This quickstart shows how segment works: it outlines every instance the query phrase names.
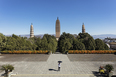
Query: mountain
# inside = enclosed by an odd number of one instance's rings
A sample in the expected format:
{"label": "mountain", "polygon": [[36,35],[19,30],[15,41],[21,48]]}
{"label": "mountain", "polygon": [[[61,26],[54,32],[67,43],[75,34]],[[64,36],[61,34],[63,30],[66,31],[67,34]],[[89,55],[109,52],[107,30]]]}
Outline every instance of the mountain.
{"label": "mountain", "polygon": [[[30,38],[30,34],[26,34],[24,35],[20,35],[21,37],[25,37]],[[34,36],[42,38],[44,35],[45,34],[41,34],[37,35],[34,35]],[[51,35],[55,36],[55,34],[48,34]],[[4,35],[7,36],[13,36],[11,35]],[[18,34],[17,36],[19,36]]]}
{"label": "mountain", "polygon": [[[116,35],[112,34],[102,34],[100,35],[91,35],[94,39],[98,39],[96,38],[103,39],[108,37],[112,38],[116,38]],[[24,35],[20,35],[21,37],[25,37],[29,38],[30,36],[30,34],[26,34]],[[44,34],[41,34],[37,35],[34,36],[38,37],[42,38]],[[48,34],[50,35],[54,35],[55,37],[55,34]],[[4,35],[7,36],[13,36],[11,35]],[[19,36],[18,34],[17,36]]]}
{"label": "mountain", "polygon": [[112,38],[116,38],[116,35],[112,34],[102,34],[100,35],[92,35],[94,39],[99,38],[99,39],[103,39],[108,37]]}

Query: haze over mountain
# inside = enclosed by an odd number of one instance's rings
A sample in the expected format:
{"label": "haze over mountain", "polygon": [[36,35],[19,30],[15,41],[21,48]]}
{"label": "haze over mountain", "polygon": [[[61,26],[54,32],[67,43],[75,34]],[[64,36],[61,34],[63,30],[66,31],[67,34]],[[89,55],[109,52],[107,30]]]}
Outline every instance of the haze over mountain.
{"label": "haze over mountain", "polygon": [[[116,35],[114,34],[102,34],[100,35],[91,35],[94,39],[98,39],[96,38],[103,39],[108,37],[112,38],[116,38]],[[24,35],[20,35],[21,37],[25,37],[29,38],[30,36],[30,34],[26,34]],[[34,36],[38,37],[42,38],[44,34],[39,34]],[[48,34],[50,35],[54,35],[55,37],[55,34]],[[13,36],[11,35],[4,35],[7,36]],[[18,34],[18,36],[19,36],[19,35]]]}
{"label": "haze over mountain", "polygon": [[99,35],[92,35],[94,39],[98,38],[103,39],[108,37],[112,38],[116,38],[116,35],[114,34],[103,34]]}

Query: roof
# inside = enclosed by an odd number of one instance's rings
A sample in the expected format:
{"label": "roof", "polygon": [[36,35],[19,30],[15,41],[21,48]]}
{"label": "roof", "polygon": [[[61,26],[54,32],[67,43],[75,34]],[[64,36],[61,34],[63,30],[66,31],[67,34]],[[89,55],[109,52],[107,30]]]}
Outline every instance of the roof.
{"label": "roof", "polygon": [[109,44],[113,45],[111,44],[116,45],[116,42],[112,42]]}

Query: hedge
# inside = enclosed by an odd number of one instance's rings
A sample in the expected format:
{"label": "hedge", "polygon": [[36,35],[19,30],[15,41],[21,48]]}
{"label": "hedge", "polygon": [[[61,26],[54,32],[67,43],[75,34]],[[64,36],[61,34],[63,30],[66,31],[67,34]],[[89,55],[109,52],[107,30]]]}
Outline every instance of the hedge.
{"label": "hedge", "polygon": [[112,54],[116,53],[116,50],[68,50],[68,53],[71,54]]}
{"label": "hedge", "polygon": [[17,50],[11,51],[5,50],[7,51],[1,51],[2,54],[46,54],[50,52],[51,51],[45,50],[33,50],[35,51],[27,50],[19,50],[15,51]]}

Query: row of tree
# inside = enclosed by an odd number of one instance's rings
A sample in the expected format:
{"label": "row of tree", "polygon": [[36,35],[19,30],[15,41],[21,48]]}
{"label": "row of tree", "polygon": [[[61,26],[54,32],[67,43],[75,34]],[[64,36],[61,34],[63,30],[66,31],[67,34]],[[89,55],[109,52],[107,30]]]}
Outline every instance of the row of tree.
{"label": "row of tree", "polygon": [[1,32],[0,34],[0,51],[7,50],[48,50],[54,52],[56,51],[57,45],[57,41],[55,37],[47,34],[44,35],[43,38],[38,38],[40,37],[36,38],[38,37],[29,38],[29,39],[25,37],[15,36],[17,35],[13,34],[12,37],[8,37],[4,36]]}
{"label": "row of tree", "polygon": [[1,32],[0,35],[0,51],[7,50],[49,50],[53,52],[55,52],[57,49],[57,47],[59,51],[63,53],[64,53],[68,50],[109,50],[108,46],[101,40],[100,39],[96,39],[94,40],[92,36],[91,36],[87,33],[79,33],[78,36],[75,36],[71,34],[67,33],[64,32],[60,37],[58,41],[57,41],[55,37],[47,34],[43,34],[45,35],[41,38],[37,37],[39,38],[36,37],[30,38],[29,39],[25,37],[15,36],[17,35],[13,34],[12,37],[8,37],[4,36]]}
{"label": "row of tree", "polygon": [[58,43],[58,45],[60,52],[64,53],[68,50],[109,50],[108,46],[100,39],[96,39],[94,40],[92,36],[91,36],[87,33],[79,33],[78,36],[74,37],[72,34],[66,33],[64,32],[60,37]]}

